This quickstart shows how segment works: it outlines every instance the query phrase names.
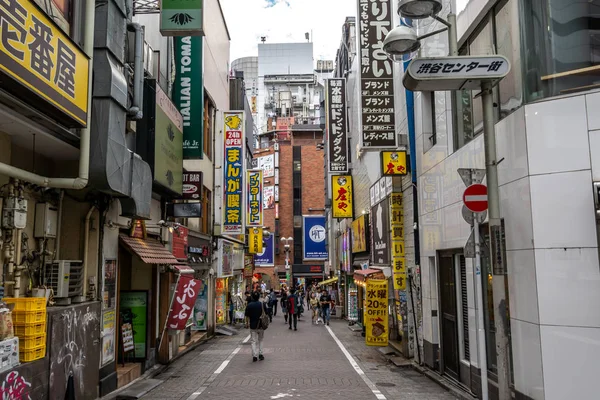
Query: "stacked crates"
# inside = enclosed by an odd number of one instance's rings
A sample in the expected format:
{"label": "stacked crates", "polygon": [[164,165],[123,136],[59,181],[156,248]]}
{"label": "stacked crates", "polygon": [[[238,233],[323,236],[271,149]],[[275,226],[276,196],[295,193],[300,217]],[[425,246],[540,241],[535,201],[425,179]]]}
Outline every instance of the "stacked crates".
{"label": "stacked crates", "polygon": [[12,315],[15,335],[19,338],[19,357],[21,362],[27,362],[37,360],[45,357],[46,349],[46,297],[32,297],[30,298],[3,298],[4,302],[15,305]]}

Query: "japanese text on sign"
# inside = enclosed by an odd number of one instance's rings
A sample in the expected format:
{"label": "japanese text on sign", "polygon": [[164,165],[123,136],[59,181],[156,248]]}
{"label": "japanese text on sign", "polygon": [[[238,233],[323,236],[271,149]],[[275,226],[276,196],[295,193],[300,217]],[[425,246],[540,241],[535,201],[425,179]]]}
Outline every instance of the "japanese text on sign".
{"label": "japanese text on sign", "polygon": [[249,170],[247,176],[247,190],[246,197],[247,205],[246,209],[247,221],[246,220],[247,226],[263,226],[263,170]]}
{"label": "japanese text on sign", "polygon": [[249,229],[248,242],[248,253],[253,254],[261,254],[263,251],[263,229],[261,228],[254,227]]}
{"label": "japanese text on sign", "polygon": [[194,279],[190,276],[184,275],[180,275],[172,303],[171,310],[169,314],[168,325],[168,329],[181,330],[185,329],[187,323],[190,318],[198,292],[200,288],[200,281]]}
{"label": "japanese text on sign", "polygon": [[392,2],[388,0],[358,0],[360,62],[361,68],[361,92],[362,136],[361,140],[364,147],[396,147],[393,76],[393,65],[383,48],[383,41],[388,33],[393,28],[392,21],[393,15]]}
{"label": "japanese text on sign", "polygon": [[332,176],[332,190],[333,218],[353,218],[353,199],[352,176],[348,175],[338,175],[336,176]]}
{"label": "japanese text on sign", "polygon": [[406,290],[406,277],[407,279],[406,268],[404,234],[403,207],[403,197],[402,193],[392,193],[391,197],[390,206],[391,244],[392,267],[394,290]]}
{"label": "japanese text on sign", "polygon": [[346,79],[335,78],[327,80],[327,124],[328,146],[328,166],[329,172],[347,172],[348,168],[347,127],[346,94]]}
{"label": "japanese text on sign", "polygon": [[407,159],[405,151],[381,151],[382,167],[382,171],[383,175],[407,175]]}
{"label": "japanese text on sign", "polygon": [[85,126],[87,122],[88,100],[88,83],[89,59],[51,20],[30,1],[2,0],[0,6],[1,41],[0,46],[0,70],[8,74],[65,113],[80,126]]}
{"label": "japanese text on sign", "polygon": [[364,307],[365,309],[364,316],[366,327],[366,344],[372,346],[387,346],[389,337],[388,326],[388,287],[387,280],[368,279],[366,286],[366,295]]}
{"label": "japanese text on sign", "polygon": [[243,183],[244,171],[244,145],[245,141],[244,134],[244,116],[243,112],[224,112],[224,141],[224,152],[223,173],[224,185],[223,210],[223,219],[222,223],[224,232],[229,234],[236,233],[240,234],[243,233],[244,224],[242,204],[244,187]]}
{"label": "japanese text on sign", "polygon": [[430,76],[435,75],[446,75],[451,76],[455,74],[463,75],[465,73],[483,74],[491,72],[498,72],[506,64],[504,60],[501,59],[489,62],[483,62],[473,61],[461,63],[459,62],[445,62],[421,63],[415,73],[417,75],[426,75]]}

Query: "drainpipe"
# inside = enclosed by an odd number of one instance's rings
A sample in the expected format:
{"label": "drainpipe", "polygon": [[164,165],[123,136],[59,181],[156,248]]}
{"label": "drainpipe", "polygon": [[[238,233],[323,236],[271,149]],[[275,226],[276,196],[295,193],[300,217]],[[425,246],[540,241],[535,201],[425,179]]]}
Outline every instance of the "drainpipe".
{"label": "drainpipe", "polygon": [[128,31],[135,32],[134,64],[134,89],[132,106],[129,109],[127,113],[134,120],[141,120],[143,117],[142,107],[143,97],[144,69],[143,49],[144,41],[144,28],[138,23],[131,22],[127,24]]}
{"label": "drainpipe", "polygon": [[60,254],[61,234],[62,218],[63,208],[64,190],[61,190],[60,193],[59,204],[59,208],[57,218],[58,219],[57,224],[57,235],[55,243],[55,259],[60,260]]}
{"label": "drainpipe", "polygon": [[91,217],[97,206],[92,205],[89,210],[87,214],[85,219],[84,232],[84,243],[83,260],[82,258],[83,263],[83,267],[84,289],[82,295],[86,298],[88,298],[88,280],[87,276],[88,268],[89,243],[89,239],[90,223]]}
{"label": "drainpipe", "polygon": [[86,1],[84,24],[85,28],[84,37],[84,51],[90,59],[89,63],[88,82],[88,97],[87,102],[88,106],[87,121],[86,127],[80,130],[80,150],[79,173],[77,178],[54,178],[46,177],[23,170],[4,163],[0,163],[0,173],[16,179],[27,181],[42,187],[59,188],[80,190],[87,186],[89,179],[89,163],[90,145],[91,117],[92,79],[94,27],[95,17],[95,2],[91,0]]}

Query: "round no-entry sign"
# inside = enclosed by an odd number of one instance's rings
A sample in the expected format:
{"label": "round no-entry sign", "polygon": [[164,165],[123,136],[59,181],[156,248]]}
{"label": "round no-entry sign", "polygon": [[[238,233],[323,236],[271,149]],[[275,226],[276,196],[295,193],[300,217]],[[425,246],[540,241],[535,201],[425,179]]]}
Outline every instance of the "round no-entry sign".
{"label": "round no-entry sign", "polygon": [[463,195],[463,201],[466,207],[473,212],[482,212],[488,209],[487,186],[480,184],[474,184],[468,187],[467,187]]}

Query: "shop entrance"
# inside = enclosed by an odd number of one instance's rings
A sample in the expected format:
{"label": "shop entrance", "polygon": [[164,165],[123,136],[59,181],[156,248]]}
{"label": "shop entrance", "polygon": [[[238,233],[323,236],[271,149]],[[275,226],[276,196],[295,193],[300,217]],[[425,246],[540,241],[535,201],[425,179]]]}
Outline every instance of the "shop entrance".
{"label": "shop entrance", "polygon": [[456,275],[455,271],[454,258],[452,253],[447,254],[441,253],[439,259],[440,293],[441,329],[441,338],[442,372],[446,374],[454,379],[459,380],[460,377],[458,337],[458,318],[456,288]]}

